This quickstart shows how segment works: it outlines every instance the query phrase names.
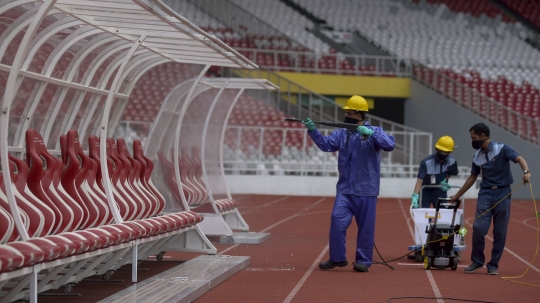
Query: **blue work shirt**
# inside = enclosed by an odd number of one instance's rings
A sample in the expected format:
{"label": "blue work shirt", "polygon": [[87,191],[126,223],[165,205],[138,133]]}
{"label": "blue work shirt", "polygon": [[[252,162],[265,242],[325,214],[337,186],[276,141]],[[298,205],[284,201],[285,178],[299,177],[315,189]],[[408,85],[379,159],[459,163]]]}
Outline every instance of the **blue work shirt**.
{"label": "blue work shirt", "polygon": [[506,144],[490,141],[489,148],[485,151],[481,148],[474,154],[471,172],[472,175],[477,175],[482,174],[482,181],[480,185],[482,187],[489,187],[496,186],[500,187],[505,186],[510,186],[513,182],[512,173],[511,173],[509,161],[516,163],[516,159],[520,156],[513,148]]}
{"label": "blue work shirt", "polygon": [[[417,178],[423,180],[422,185],[437,185],[444,179],[449,175],[458,175],[458,168],[456,159],[450,155],[442,162],[438,159],[436,153],[427,157],[421,161],[418,173]],[[433,174],[435,177],[435,183],[431,183],[431,177]],[[437,188],[425,188],[426,191],[437,190]]]}
{"label": "blue work shirt", "polygon": [[394,137],[388,134],[380,127],[373,127],[367,121],[363,125],[374,131],[373,135],[367,138],[363,138],[358,132],[345,129],[338,129],[334,131],[328,136],[324,136],[316,129],[307,132],[319,149],[326,152],[332,152],[339,151],[338,162],[339,179],[336,186],[337,192],[341,194],[364,196],[378,196],[380,184],[380,162],[381,150],[388,151],[393,151],[395,144]]}

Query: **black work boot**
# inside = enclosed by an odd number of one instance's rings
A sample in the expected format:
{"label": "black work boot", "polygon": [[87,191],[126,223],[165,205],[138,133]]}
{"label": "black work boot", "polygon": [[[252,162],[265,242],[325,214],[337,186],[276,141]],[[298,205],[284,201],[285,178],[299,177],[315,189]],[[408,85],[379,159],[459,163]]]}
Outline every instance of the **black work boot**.
{"label": "black work boot", "polygon": [[482,266],[484,265],[480,264],[473,262],[471,265],[465,268],[465,272],[468,273],[472,273],[478,269],[484,267]]}
{"label": "black work boot", "polygon": [[336,267],[336,266],[343,267],[348,265],[348,264],[347,260],[346,260],[339,262],[333,262],[329,260],[328,261],[320,263],[319,266],[320,269],[332,269]]}
{"label": "black work boot", "polygon": [[358,263],[354,262],[353,264],[353,268],[355,271],[362,272],[368,272],[368,267],[365,265],[361,263]]}

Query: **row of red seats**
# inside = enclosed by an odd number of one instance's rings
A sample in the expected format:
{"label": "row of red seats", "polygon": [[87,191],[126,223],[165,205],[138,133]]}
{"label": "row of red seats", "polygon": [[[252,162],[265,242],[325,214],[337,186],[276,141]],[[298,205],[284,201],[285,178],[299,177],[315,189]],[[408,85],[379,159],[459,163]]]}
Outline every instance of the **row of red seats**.
{"label": "row of red seats", "polygon": [[540,28],[540,1],[536,0],[530,0],[526,1],[520,0],[501,0],[501,2],[522,16],[537,27]]}
{"label": "row of red seats", "polygon": [[[467,72],[468,77],[450,70],[440,69],[437,72],[447,76],[456,81],[442,81],[438,81],[437,85],[440,90],[457,94],[461,93],[461,88],[455,85],[456,82],[463,84],[463,85],[491,98],[501,104],[521,114],[535,119],[540,117],[540,90],[530,84],[525,82],[521,85],[517,85],[508,80],[504,77],[500,76],[495,80],[487,80],[481,79],[478,73],[474,71]],[[431,83],[435,75],[429,71],[416,67],[413,72],[422,79]]]}
{"label": "row of red seats", "polygon": [[[447,96],[485,118],[489,119],[496,123],[517,134],[524,139],[535,143],[539,142],[540,126],[537,119],[540,115],[540,97],[530,97],[539,95],[523,95],[519,98],[510,93],[492,94],[481,89],[474,85],[467,87],[467,84],[461,85],[456,85],[460,83],[451,78],[440,77],[440,74],[428,68],[422,68],[417,66],[413,70],[413,74],[420,80],[432,85],[434,89]],[[482,96],[491,96],[495,102],[490,101]],[[527,88],[526,90],[534,90],[534,88]],[[517,113],[510,111],[514,109]]]}
{"label": "row of red seats", "polygon": [[[138,239],[142,239],[182,229],[202,221],[202,217],[192,212],[183,212],[174,214],[160,215],[165,203],[164,199],[151,183],[150,177],[153,167],[152,161],[144,156],[140,141],[135,140],[133,157],[129,153],[123,139],[117,139],[118,147],[112,138],[107,139],[107,165],[116,204],[112,204],[105,196],[99,156],[99,142],[96,136],[89,137],[89,156],[83,152],[76,131],[72,130],[61,136],[62,161],[49,153],[40,134],[35,129],[29,129],[26,133],[26,161],[10,156],[11,175],[13,184],[12,189],[22,217],[27,217],[26,231],[30,239],[16,241],[19,236],[3,193],[0,208],[4,219],[0,225],[0,272],[5,272],[40,263],[97,250]],[[115,224],[112,213],[114,208],[118,208],[121,218],[127,221]],[[0,174],[0,182],[4,194],[7,185]]]}
{"label": "row of red seats", "polygon": [[[180,174],[180,179],[184,196],[189,206],[191,211],[203,213],[213,213],[210,199],[203,177],[202,164],[199,156],[200,150],[196,147],[192,147],[191,156],[186,148],[182,148],[178,159]],[[163,169],[163,175],[166,185],[177,201],[182,201],[180,193],[178,190],[178,185],[175,178],[174,164],[168,160],[166,156],[162,151],[158,151],[158,158]],[[231,210],[237,207],[238,203],[231,199],[220,199],[214,201],[219,211],[223,212]]]}
{"label": "row of red seats", "polygon": [[151,69],[140,77],[133,89],[127,103],[126,109],[123,114],[123,120],[134,121],[153,122],[155,119],[163,101],[171,90],[178,84],[190,78],[195,78],[200,71],[199,68],[189,67],[184,64],[182,64],[172,62],[159,65]]}
{"label": "row of red seats", "polygon": [[[428,0],[427,2],[431,4],[444,4],[450,9],[455,12],[460,13],[467,13],[472,15],[476,17],[480,17],[481,15],[485,15],[491,18],[495,18],[496,16],[500,16],[503,22],[516,22],[511,18],[509,17],[494,5],[487,0],[477,0],[473,1],[467,0]],[[419,2],[419,0],[416,0],[412,2]]]}

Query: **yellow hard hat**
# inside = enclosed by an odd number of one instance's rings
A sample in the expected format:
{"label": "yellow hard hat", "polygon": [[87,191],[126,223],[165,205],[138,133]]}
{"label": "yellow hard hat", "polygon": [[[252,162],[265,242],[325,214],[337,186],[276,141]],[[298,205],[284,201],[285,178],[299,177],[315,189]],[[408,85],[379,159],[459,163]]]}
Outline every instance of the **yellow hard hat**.
{"label": "yellow hard hat", "polygon": [[443,137],[439,138],[435,146],[437,149],[446,152],[452,152],[454,148],[454,143],[453,139],[449,136],[441,136]]}
{"label": "yellow hard hat", "polygon": [[349,98],[346,104],[342,109],[347,110],[352,110],[368,112],[368,104],[366,100],[362,97],[357,95],[354,95],[350,98]]}

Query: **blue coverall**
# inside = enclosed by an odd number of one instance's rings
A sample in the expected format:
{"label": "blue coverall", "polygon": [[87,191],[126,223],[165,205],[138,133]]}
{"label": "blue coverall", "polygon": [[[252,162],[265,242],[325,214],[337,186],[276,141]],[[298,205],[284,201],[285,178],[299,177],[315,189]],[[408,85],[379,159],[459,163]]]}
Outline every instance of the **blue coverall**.
{"label": "blue coverall", "polygon": [[379,195],[381,150],[392,151],[395,145],[394,138],[383,131],[382,127],[372,127],[367,121],[363,125],[374,131],[373,135],[364,139],[359,133],[345,129],[334,130],[329,136],[324,136],[316,129],[307,132],[314,142],[322,151],[331,152],[339,151],[338,162],[339,179],[336,186],[337,192],[332,213],[329,239],[330,261],[339,262],[346,260],[346,230],[350,225],[354,215],[358,227],[356,257],[356,262],[364,264],[368,267],[372,265],[377,197]]}
{"label": "blue coverall", "polygon": [[481,214],[487,211],[484,215],[475,220],[473,224],[473,234],[471,258],[473,262],[484,265],[485,261],[484,249],[485,247],[485,236],[489,230],[492,216],[494,225],[493,232],[493,238],[494,238],[490,261],[487,265],[488,269],[498,269],[498,264],[504,250],[510,214],[511,194],[507,197],[494,208],[488,211],[494,205],[511,192],[510,186],[513,182],[509,161],[516,162],[516,158],[520,156],[513,148],[505,144],[491,141],[487,150],[485,151],[481,149],[476,152],[473,159],[471,174],[476,175],[482,174],[482,180],[478,197],[475,218]]}
{"label": "blue coverall", "polygon": [[[418,173],[417,178],[423,180],[422,185],[437,185],[449,175],[458,175],[457,161],[450,154],[444,162],[442,162],[438,159],[436,153],[434,153],[421,161]],[[422,195],[421,208],[429,208],[431,204],[435,205],[439,198],[447,198],[447,193],[440,188],[423,188]],[[432,183],[431,177],[435,175],[435,182]]]}

